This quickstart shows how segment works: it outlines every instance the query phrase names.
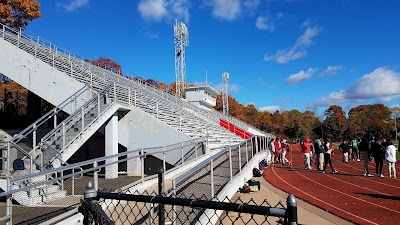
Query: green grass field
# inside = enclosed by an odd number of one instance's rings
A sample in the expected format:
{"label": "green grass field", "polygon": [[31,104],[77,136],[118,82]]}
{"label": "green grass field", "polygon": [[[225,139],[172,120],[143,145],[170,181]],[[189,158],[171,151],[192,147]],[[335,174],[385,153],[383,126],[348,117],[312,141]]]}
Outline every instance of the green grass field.
{"label": "green grass field", "polygon": [[400,160],[399,144],[397,141],[397,143],[395,142],[394,144],[397,150],[396,153],[396,159],[399,160]]}

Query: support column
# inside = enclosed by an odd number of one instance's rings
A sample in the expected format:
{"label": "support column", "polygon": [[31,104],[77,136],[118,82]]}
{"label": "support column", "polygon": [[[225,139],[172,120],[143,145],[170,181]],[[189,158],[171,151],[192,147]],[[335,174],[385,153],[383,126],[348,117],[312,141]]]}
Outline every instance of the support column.
{"label": "support column", "polygon": [[[113,155],[118,153],[118,112],[115,112],[105,127],[105,156],[108,156]],[[105,178],[108,179],[113,179],[118,177],[118,164],[113,164],[111,165],[106,167],[105,172]],[[109,163],[114,162],[118,160],[116,156],[115,158],[111,158],[106,160],[106,163]]]}
{"label": "support column", "polygon": [[128,153],[128,158],[129,158],[127,162],[127,171],[129,176],[140,176],[141,174],[141,161],[139,155],[140,151],[134,150],[136,151],[133,151],[130,149],[128,149],[128,151],[132,151],[131,153]]}

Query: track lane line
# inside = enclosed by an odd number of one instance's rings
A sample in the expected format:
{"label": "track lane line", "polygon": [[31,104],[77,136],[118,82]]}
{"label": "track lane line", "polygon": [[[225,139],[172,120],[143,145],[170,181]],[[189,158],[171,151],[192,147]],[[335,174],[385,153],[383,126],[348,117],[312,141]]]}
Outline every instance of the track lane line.
{"label": "track lane line", "polygon": [[326,202],[319,199],[294,186],[287,182],[283,179],[275,172],[274,168],[274,164],[273,163],[272,170],[276,177],[280,179],[281,181],[285,183],[289,186],[308,196],[322,203],[338,210],[353,217],[355,217],[363,221],[367,222],[371,224],[378,224],[371,221],[358,216],[352,213],[350,213],[329,203],[326,203]]}
{"label": "track lane line", "polygon": [[[307,177],[295,170],[294,170],[297,174],[319,185],[327,188],[344,195],[347,196],[348,196],[357,200],[365,202],[370,204],[387,210],[390,211],[400,214],[400,211],[397,211],[380,205],[373,203],[367,201],[357,197],[355,197],[351,195],[337,191],[338,190],[333,189],[330,187],[319,183]],[[333,178],[333,176],[327,175],[331,178]],[[356,186],[356,185],[350,183],[351,185]],[[299,152],[301,152],[298,149],[296,150]],[[292,164],[292,169],[294,169]],[[338,180],[340,179],[335,178]],[[280,176],[279,178],[281,179]],[[374,191],[377,192],[379,191]],[[391,196],[390,194],[389,196]]]}

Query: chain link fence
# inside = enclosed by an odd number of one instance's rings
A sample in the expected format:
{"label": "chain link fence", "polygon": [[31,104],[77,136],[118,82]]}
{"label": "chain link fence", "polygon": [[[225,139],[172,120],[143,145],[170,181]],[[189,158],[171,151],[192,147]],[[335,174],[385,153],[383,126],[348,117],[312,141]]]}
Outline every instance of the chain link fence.
{"label": "chain link fence", "polygon": [[[290,194],[287,200],[287,209],[281,201],[274,205],[269,204],[266,200],[257,203],[252,199],[245,202],[240,198],[233,200],[226,198],[221,199],[215,198],[208,200],[204,196],[199,198],[193,195],[185,196],[182,192],[179,197],[173,194],[169,194],[163,193],[159,194],[154,191],[150,192],[146,191],[141,192],[137,191],[132,192],[128,190],[115,192],[97,191],[89,184],[85,192],[85,197],[79,210],[84,216],[84,224],[155,224],[262,224],[297,224],[297,207],[295,198]],[[212,213],[204,213],[205,210],[211,210]],[[216,212],[222,210],[222,214]]]}

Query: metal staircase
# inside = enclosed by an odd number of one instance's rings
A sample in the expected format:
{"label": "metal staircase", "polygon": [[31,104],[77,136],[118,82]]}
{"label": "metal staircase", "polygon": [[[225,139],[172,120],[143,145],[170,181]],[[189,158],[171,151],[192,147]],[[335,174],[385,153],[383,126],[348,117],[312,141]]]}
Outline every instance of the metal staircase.
{"label": "metal staircase", "polygon": [[51,165],[56,158],[64,162],[68,160],[92,135],[96,131],[97,131],[112,114],[118,110],[119,106],[113,107],[117,99],[115,92],[116,87],[114,83],[110,83],[84,104],[45,136],[42,138],[35,151],[40,151],[40,163],[43,167],[47,167]]}

